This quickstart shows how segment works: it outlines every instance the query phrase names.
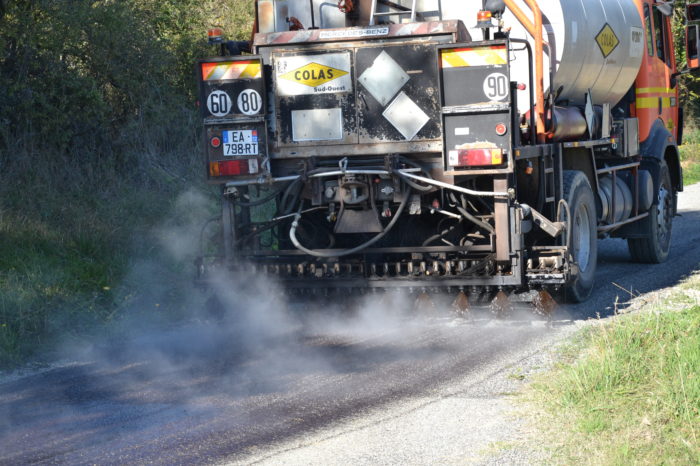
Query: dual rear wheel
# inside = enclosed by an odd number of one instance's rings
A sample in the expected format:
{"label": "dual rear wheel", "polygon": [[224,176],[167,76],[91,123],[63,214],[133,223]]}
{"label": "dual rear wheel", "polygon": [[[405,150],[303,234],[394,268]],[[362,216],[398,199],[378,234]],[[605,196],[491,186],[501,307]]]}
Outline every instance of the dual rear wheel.
{"label": "dual rear wheel", "polygon": [[[597,261],[597,217],[595,199],[590,183],[582,171],[564,171],[564,199],[568,202],[571,219],[571,229],[569,241],[574,267],[570,281],[565,288],[565,300],[573,302],[581,302],[587,299],[593,290]],[[674,213],[674,192],[667,163],[660,161],[660,178],[655,201],[649,211],[649,215],[640,222],[638,227],[642,237],[627,239],[632,261],[646,263],[661,263],[667,259],[670,252],[672,220]]]}

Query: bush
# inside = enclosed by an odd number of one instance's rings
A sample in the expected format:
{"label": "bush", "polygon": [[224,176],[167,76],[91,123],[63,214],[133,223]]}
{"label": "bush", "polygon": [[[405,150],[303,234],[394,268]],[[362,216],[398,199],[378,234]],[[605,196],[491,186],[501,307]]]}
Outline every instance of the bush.
{"label": "bush", "polygon": [[[252,24],[252,2],[228,2],[235,5],[219,7],[214,1],[174,0],[0,0],[0,131],[0,366],[21,362],[38,349],[68,334],[79,334],[118,317],[125,301],[140,292],[136,283],[125,293],[115,291],[132,265],[132,257],[158,257],[158,243],[150,231],[170,214],[172,204],[179,194],[194,187],[204,189],[204,174],[200,154],[200,122],[196,105],[195,59],[214,53],[206,43],[206,27],[220,23],[232,38],[245,38]],[[181,270],[182,279],[190,280],[191,270]],[[165,286],[178,287],[176,281]]]}

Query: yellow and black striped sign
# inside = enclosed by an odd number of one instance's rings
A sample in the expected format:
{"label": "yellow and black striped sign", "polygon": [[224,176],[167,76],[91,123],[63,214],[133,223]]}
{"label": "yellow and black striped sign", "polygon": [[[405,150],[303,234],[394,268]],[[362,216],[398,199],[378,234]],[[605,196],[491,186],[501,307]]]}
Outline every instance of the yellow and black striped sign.
{"label": "yellow and black striped sign", "polygon": [[492,46],[490,47],[466,48],[446,49],[441,51],[441,60],[442,68],[453,68],[477,66],[500,65],[506,65],[508,60],[507,51],[505,46]]}
{"label": "yellow and black striped sign", "polygon": [[207,81],[231,80],[238,79],[253,79],[262,77],[260,60],[247,60],[243,61],[217,62],[201,63],[202,80]]}

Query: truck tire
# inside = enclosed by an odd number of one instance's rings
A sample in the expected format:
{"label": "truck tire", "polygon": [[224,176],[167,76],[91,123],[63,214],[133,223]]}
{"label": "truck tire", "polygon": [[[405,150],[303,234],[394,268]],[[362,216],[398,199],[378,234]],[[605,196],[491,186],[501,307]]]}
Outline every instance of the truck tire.
{"label": "truck tire", "polygon": [[668,258],[671,241],[671,232],[674,207],[674,194],[668,167],[665,161],[661,161],[659,168],[660,175],[659,186],[655,201],[649,211],[649,216],[642,220],[640,224],[640,230],[648,236],[644,238],[628,238],[628,247],[633,261],[645,263],[662,263]]}
{"label": "truck tire", "polygon": [[564,171],[563,177],[564,191],[564,198],[568,204],[571,217],[571,226],[570,239],[571,255],[575,264],[569,283],[565,286],[564,297],[567,301],[576,303],[585,301],[590,295],[594,285],[597,262],[597,217],[595,199],[590,183],[582,171],[570,171]]}

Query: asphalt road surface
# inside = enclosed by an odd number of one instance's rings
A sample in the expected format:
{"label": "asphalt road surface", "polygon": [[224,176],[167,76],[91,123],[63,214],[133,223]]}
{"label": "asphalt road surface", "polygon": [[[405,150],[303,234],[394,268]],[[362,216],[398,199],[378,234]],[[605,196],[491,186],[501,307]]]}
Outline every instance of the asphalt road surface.
{"label": "asphalt road surface", "polygon": [[471,322],[448,316],[415,317],[406,312],[411,302],[367,302],[362,313],[351,317],[331,309],[318,309],[305,313],[306,324],[290,314],[266,292],[265,285],[250,285],[252,298],[232,297],[231,306],[244,310],[220,322],[197,320],[185,328],[153,330],[134,324],[133,337],[123,341],[99,341],[49,369],[24,376],[0,378],[0,464],[147,464],[221,464],[225,463],[310,464],[411,464],[520,463],[537,462],[525,452],[508,447],[519,439],[524,427],[510,415],[507,394],[516,389],[523,372],[546,363],[545,351],[572,332],[580,320],[613,314],[616,305],[635,295],[671,286],[698,268],[700,261],[700,185],[693,185],[680,195],[680,215],[674,221],[672,254],[666,264],[647,266],[630,263],[625,242],[618,240],[601,240],[596,292],[590,302],[560,310],[553,326],[521,316],[503,323],[477,315]]}

